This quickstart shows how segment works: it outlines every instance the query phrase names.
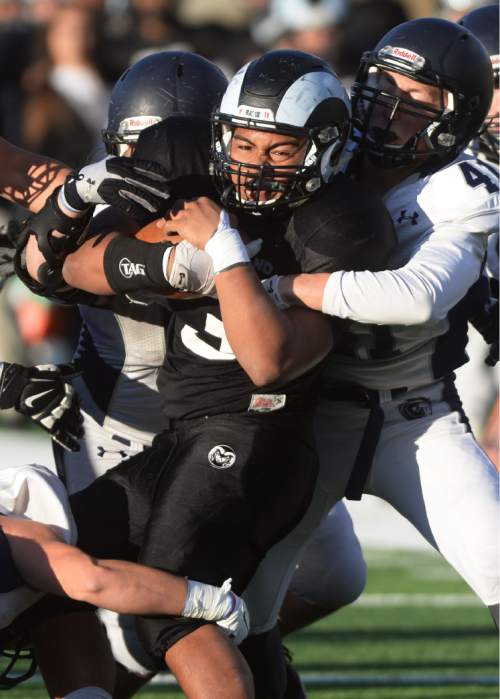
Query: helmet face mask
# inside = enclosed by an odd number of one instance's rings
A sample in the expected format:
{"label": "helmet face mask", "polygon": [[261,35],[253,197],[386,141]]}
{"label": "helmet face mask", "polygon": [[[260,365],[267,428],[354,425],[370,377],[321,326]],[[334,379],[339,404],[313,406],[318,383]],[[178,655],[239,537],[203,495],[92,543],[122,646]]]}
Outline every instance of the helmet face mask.
{"label": "helmet face mask", "polygon": [[164,117],[158,116],[132,116],[121,121],[117,131],[111,131],[107,129],[102,130],[102,138],[106,148],[106,152],[110,155],[117,156],[124,156],[131,147],[135,146],[142,130],[163,120]]}
{"label": "helmet face mask", "polygon": [[[402,96],[395,81],[391,79],[391,73],[376,66],[369,65],[366,70],[366,77],[362,76],[353,89],[353,115],[354,139],[360,142],[365,150],[372,159],[383,167],[403,166],[416,161],[427,160],[434,155],[447,155],[456,142],[453,133],[455,95],[441,86],[435,85],[433,104]],[[401,139],[401,133],[405,133],[405,138]]]}
{"label": "helmet face mask", "polygon": [[[10,689],[31,678],[37,670],[37,664],[31,649],[20,643],[10,648],[1,648],[0,653],[1,660],[0,667],[0,689]],[[18,667],[21,663],[22,670]]]}
{"label": "helmet face mask", "polygon": [[[242,68],[232,79],[224,96],[220,108],[212,117],[212,139],[211,170],[214,181],[225,207],[260,215],[285,213],[299,205],[323,188],[331,179],[336,170],[336,163],[348,136],[350,125],[350,104],[344,89],[331,69],[320,58],[297,51],[271,51]],[[265,155],[238,157],[233,148],[235,134],[247,134],[252,152],[252,139],[266,143]],[[289,150],[288,157],[276,158],[272,155],[274,149],[279,147],[281,139],[272,137],[280,137]]]}
{"label": "helmet face mask", "polygon": [[[389,31],[379,42],[374,50],[364,54],[352,89],[354,139],[359,142],[364,152],[381,167],[412,166],[419,169],[441,164],[453,159],[479,130],[488,111],[492,95],[492,76],[491,63],[483,46],[469,31],[452,22],[435,18],[423,18],[403,23]],[[414,125],[413,133],[408,133],[404,141],[394,138],[402,129],[403,120]],[[419,84],[423,95],[430,95],[431,99],[418,100]],[[394,75],[395,89],[383,78]],[[382,110],[387,118],[384,124],[379,123]],[[415,88],[416,99],[413,94],[412,84]]]}
{"label": "helmet face mask", "polygon": [[[295,157],[290,158],[292,162],[282,165],[274,163],[257,164],[232,157],[233,138],[237,129],[248,128],[235,125],[230,116],[219,114],[213,118],[214,148],[212,160],[213,173],[222,194],[223,203],[251,213],[260,214],[285,212],[301,204],[324,185],[330,175],[322,168],[322,160],[333,160],[338,150],[342,148],[344,142],[337,127],[331,126],[306,130],[277,124],[271,133],[275,135],[292,137],[299,147],[295,148]],[[250,136],[263,129],[249,128],[248,132]]]}

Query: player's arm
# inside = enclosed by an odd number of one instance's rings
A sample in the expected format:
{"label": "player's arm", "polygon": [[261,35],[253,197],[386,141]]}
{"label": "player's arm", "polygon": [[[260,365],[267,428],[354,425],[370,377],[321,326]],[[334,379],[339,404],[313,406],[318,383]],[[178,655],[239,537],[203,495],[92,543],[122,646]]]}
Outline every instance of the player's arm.
{"label": "player's arm", "polygon": [[173,215],[169,227],[197,247],[203,249],[211,256],[215,273],[215,285],[227,338],[240,364],[255,384],[262,386],[290,379],[303,373],[316,364],[328,353],[332,346],[331,329],[325,318],[306,309],[292,309],[284,314],[272,301],[264,290],[250,262],[248,252],[237,231],[230,227],[229,218],[215,203],[205,197],[186,203],[181,211]]}
{"label": "player's arm", "polygon": [[282,298],[284,303],[292,305],[303,305],[330,315],[370,324],[416,325],[444,318],[480,277],[487,239],[480,229],[473,233],[465,222],[436,225],[431,235],[406,264],[398,269],[374,272],[366,271],[340,271],[330,274],[296,275],[275,280],[271,292]]}
{"label": "player's arm", "polygon": [[0,161],[3,165],[0,169],[0,195],[4,198],[21,206],[35,213],[43,207],[48,197],[58,186],[62,185],[70,170],[67,166],[55,160],[17,147],[5,140],[0,138]]}
{"label": "player's arm", "polygon": [[245,631],[241,626],[246,624],[244,603],[231,592],[229,583],[220,588],[190,580],[156,569],[125,561],[94,559],[79,549],[63,542],[51,527],[40,523],[4,515],[0,520],[0,526],[6,536],[15,567],[24,582],[34,589],[61,596],[65,596],[120,613],[139,615],[180,615],[217,621],[222,620],[221,626],[233,632]]}

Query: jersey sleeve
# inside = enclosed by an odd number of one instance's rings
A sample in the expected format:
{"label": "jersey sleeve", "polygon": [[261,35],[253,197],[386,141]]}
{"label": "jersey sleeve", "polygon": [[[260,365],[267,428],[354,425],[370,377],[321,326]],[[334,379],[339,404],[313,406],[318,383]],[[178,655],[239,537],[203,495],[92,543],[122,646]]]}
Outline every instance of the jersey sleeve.
{"label": "jersey sleeve", "polygon": [[330,276],[325,290],[323,303],[324,311],[341,318],[348,318],[357,322],[376,324],[413,325],[444,318],[480,277],[486,249],[487,235],[469,232],[469,223],[451,224],[439,225],[406,265],[398,269],[378,272],[336,272]]}

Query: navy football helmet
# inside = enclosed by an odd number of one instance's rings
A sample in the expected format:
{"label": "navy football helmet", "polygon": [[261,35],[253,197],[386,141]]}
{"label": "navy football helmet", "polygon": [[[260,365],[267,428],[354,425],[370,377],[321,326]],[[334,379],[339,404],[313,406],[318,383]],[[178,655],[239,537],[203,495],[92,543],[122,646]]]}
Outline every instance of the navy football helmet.
{"label": "navy football helmet", "polygon": [[[432,162],[439,164],[454,158],[479,131],[488,112],[493,94],[493,75],[490,58],[479,40],[465,28],[453,22],[435,18],[421,18],[400,24],[385,35],[373,50],[364,54],[353,88],[353,121],[354,135],[366,153],[380,166],[391,167],[417,162],[427,166]],[[440,94],[440,105],[436,108],[414,99],[399,96],[380,88],[381,73],[392,71],[437,88]],[[395,119],[405,114],[420,118],[424,124],[405,144],[391,144],[391,127]],[[386,112],[384,128],[375,127],[370,122],[376,104]],[[425,150],[419,147],[423,141]]]}
{"label": "navy football helmet", "polygon": [[[495,90],[500,88],[500,62],[499,39],[499,4],[493,4],[479,7],[465,15],[458,23],[465,27],[479,39],[486,49],[490,57],[493,69]],[[480,131],[480,150],[486,158],[498,163],[499,158],[500,114],[489,114]]]}
{"label": "navy football helmet", "polygon": [[136,142],[141,131],[145,128],[157,123],[174,114],[180,113],[208,117],[219,103],[227,84],[225,76],[217,66],[201,56],[190,52],[180,51],[164,51],[151,54],[128,68],[118,80],[111,92],[107,127],[102,132],[104,142],[108,153],[114,155],[122,155],[128,146]]}

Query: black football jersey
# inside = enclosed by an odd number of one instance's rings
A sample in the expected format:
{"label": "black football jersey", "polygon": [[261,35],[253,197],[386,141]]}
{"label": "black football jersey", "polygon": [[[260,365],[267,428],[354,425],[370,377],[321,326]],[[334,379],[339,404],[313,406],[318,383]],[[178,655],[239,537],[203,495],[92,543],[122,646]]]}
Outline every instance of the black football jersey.
{"label": "black football jersey", "polygon": [[[287,411],[300,412],[308,411],[314,396],[314,379],[318,374],[319,369],[315,367],[304,375],[286,384],[269,387],[256,387],[237,361],[225,335],[218,302],[210,297],[189,301],[171,301],[171,307],[174,312],[167,333],[167,351],[164,365],[160,371],[158,385],[162,398],[165,415],[171,419],[180,419],[227,413]],[[262,232],[263,243],[260,252],[252,261],[260,278],[265,278],[277,273],[286,274],[300,272],[300,266],[290,246],[284,238],[281,226],[275,224],[275,230]]]}

